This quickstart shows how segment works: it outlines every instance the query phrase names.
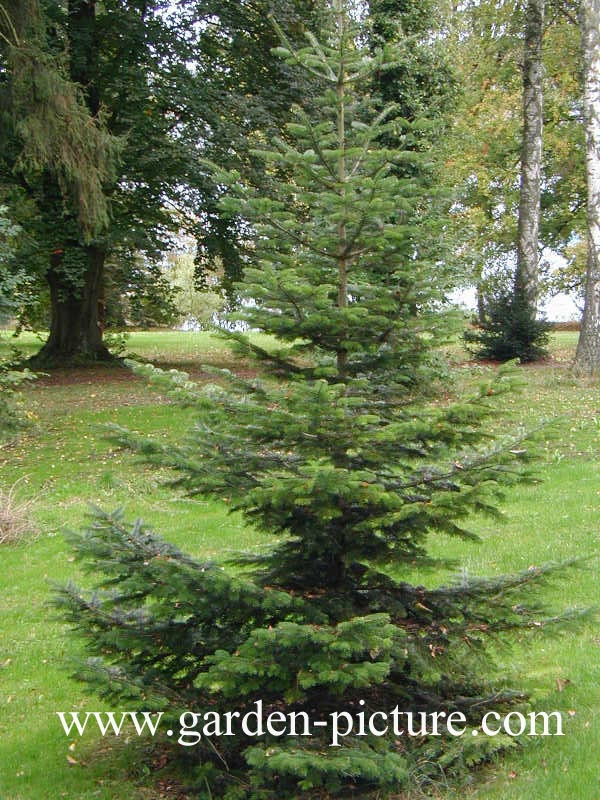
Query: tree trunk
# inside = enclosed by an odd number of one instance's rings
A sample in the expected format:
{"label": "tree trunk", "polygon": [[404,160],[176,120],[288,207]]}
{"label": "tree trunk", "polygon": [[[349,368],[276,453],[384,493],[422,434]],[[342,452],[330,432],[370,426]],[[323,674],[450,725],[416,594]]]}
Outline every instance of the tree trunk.
{"label": "tree trunk", "polygon": [[483,326],[486,321],[486,312],[485,297],[481,280],[481,277],[476,286],[477,315],[478,325]]}
{"label": "tree trunk", "polygon": [[[346,127],[345,112],[347,79],[344,61],[341,57],[336,88],[337,102],[337,145],[339,153],[338,162],[338,177],[340,188],[340,195],[342,199],[346,196],[346,183],[347,179],[346,160]],[[347,243],[347,231],[345,222],[342,218],[338,226],[338,308],[343,309],[348,307],[348,270]],[[348,352],[345,345],[337,350],[337,367],[339,379],[343,379],[347,376],[348,362]],[[340,40],[345,43],[346,33],[345,29],[346,23],[343,5],[339,3],[337,9],[337,21]]]}
{"label": "tree trunk", "polygon": [[538,281],[538,260],[541,184],[543,116],[542,63],[542,49],[545,0],[528,0],[527,5],[523,73],[523,137],[521,163],[521,178],[518,232],[517,265],[514,292],[523,298],[527,306],[535,313],[537,309]]}
{"label": "tree trunk", "polygon": [[[64,246],[83,251],[83,274],[68,278],[62,268],[64,253],[60,249],[53,253],[46,277],[50,291],[51,309],[50,335],[45,345],[31,361],[36,365],[49,366],[110,360],[112,356],[103,343],[103,314],[102,310],[105,249],[97,243],[84,244],[74,240]],[[96,16],[96,0],[68,0],[68,30],[70,46],[70,59],[69,68],[71,80],[82,88],[86,104],[91,116],[95,117],[99,112],[101,103],[94,81],[97,69]]]}
{"label": "tree trunk", "polygon": [[87,263],[81,286],[76,286],[65,278],[61,268],[63,253],[58,251],[52,255],[50,267],[46,275],[50,290],[51,308],[51,325],[49,338],[37,355],[32,358],[32,363],[37,366],[52,366],[90,362],[107,361],[113,358],[103,342],[100,313],[105,257],[104,250],[96,246],[90,245],[85,247]]}
{"label": "tree trunk", "polygon": [[583,0],[581,11],[581,21],[585,76],[584,103],[586,127],[586,159],[588,194],[588,248],[585,301],[582,325],[576,353],[576,366],[581,371],[594,374],[600,373],[600,0]]}

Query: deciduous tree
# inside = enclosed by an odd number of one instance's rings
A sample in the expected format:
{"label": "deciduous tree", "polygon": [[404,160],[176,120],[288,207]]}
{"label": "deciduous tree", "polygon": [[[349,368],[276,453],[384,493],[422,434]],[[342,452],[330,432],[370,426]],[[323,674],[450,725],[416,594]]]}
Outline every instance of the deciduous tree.
{"label": "deciduous tree", "polygon": [[[495,294],[499,286],[508,297],[514,293],[520,195],[520,170],[523,142],[523,57],[526,20],[523,3],[478,1],[462,4],[452,16],[447,41],[452,51],[463,90],[443,144],[446,164],[445,179],[459,188],[454,210],[458,239],[457,246],[478,287],[480,323],[484,318],[484,297],[490,291]],[[546,0],[543,52],[544,134],[538,257],[545,248],[567,256],[574,240],[584,232],[585,183],[582,104],[580,34],[575,23],[577,0]],[[538,289],[547,289],[545,273]]]}
{"label": "deciduous tree", "polygon": [[[6,1],[1,54],[4,81],[1,175],[13,215],[29,233],[20,257],[38,277],[38,295],[44,282],[49,286],[51,313],[50,336],[37,360],[47,362],[109,358],[102,340],[104,275],[116,261],[120,268],[112,271],[111,280],[123,279],[122,292],[134,282],[140,258],[156,263],[183,224],[196,231],[201,266],[218,257],[227,274],[239,276],[242,223],[218,211],[219,188],[199,163],[199,155],[258,174],[262,166],[249,157],[248,141],[255,132],[278,128],[277,117],[303,89],[290,84],[269,52],[275,36],[266,21],[266,2],[255,4],[187,0],[166,10],[163,2],[139,2],[70,0],[67,5],[35,0],[20,5]],[[285,27],[293,31],[299,16],[319,6],[311,0],[279,0]]]}
{"label": "deciduous tree", "polygon": [[581,19],[585,72],[585,83],[586,159],[588,194],[587,263],[584,312],[581,332],[576,353],[576,366],[584,372],[596,373],[600,372],[600,2],[596,0],[582,0]]}
{"label": "deciduous tree", "polygon": [[545,14],[545,0],[528,0],[526,11],[523,66],[523,123],[519,215],[517,245],[517,262],[513,293],[526,308],[534,319],[537,313],[539,259],[540,261],[539,241],[542,177],[543,125],[542,49]]}

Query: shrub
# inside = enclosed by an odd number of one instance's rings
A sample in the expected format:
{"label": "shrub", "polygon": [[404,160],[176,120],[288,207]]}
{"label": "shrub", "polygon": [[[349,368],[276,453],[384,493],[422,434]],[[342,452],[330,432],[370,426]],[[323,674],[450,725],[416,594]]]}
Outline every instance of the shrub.
{"label": "shrub", "polygon": [[478,330],[465,331],[464,338],[468,347],[478,358],[496,360],[501,362],[518,359],[523,363],[539,360],[547,355],[546,347],[552,325],[544,319],[538,318],[536,313],[519,292],[515,293],[504,290],[499,290],[487,297],[484,303],[484,319]]}
{"label": "shrub", "polygon": [[26,427],[30,421],[24,413],[21,406],[21,399],[19,394],[16,390],[19,385],[25,381],[34,379],[36,375],[28,370],[16,371],[0,364],[0,446],[18,431]]}

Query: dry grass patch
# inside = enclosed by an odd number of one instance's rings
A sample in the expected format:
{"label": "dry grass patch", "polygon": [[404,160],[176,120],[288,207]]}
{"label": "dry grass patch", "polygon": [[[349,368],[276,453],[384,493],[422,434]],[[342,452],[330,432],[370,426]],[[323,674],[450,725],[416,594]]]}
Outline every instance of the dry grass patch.
{"label": "dry grass patch", "polygon": [[35,528],[31,514],[31,510],[34,503],[33,499],[19,500],[16,490],[18,482],[7,488],[0,487],[0,544],[15,544],[27,537],[33,536]]}

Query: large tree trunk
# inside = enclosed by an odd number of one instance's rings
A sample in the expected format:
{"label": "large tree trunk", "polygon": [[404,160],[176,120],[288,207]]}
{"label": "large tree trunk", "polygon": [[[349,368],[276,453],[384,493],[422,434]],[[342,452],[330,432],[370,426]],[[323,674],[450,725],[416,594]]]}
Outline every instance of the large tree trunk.
{"label": "large tree trunk", "polygon": [[585,75],[584,101],[587,139],[586,154],[588,192],[588,252],[585,302],[582,326],[576,354],[576,366],[583,372],[600,373],[600,0],[583,0],[581,11],[581,20]]}
{"label": "large tree trunk", "polygon": [[113,358],[103,342],[103,331],[100,317],[105,256],[104,250],[96,246],[90,245],[85,247],[87,266],[83,275],[81,285],[75,285],[65,277],[61,269],[63,254],[60,250],[53,254],[50,267],[46,276],[50,290],[51,308],[51,326],[49,338],[43,347],[32,360],[33,365],[46,366],[71,365],[89,362],[107,361]]}
{"label": "large tree trunk", "polygon": [[[79,277],[67,276],[61,267],[64,254],[60,249],[53,254],[46,277],[50,291],[51,309],[50,335],[45,345],[33,359],[33,363],[49,366],[110,360],[111,356],[103,341],[102,306],[105,250],[97,244],[83,244],[77,241],[70,241],[65,247],[83,250],[82,266],[83,272]],[[71,80],[82,88],[86,104],[91,116],[95,117],[99,112],[101,103],[94,82],[97,69],[96,22],[96,0],[68,0],[69,17],[68,32],[70,44],[70,60],[69,67]]]}
{"label": "large tree trunk", "polygon": [[523,73],[523,137],[521,163],[521,178],[518,232],[517,265],[514,289],[534,314],[537,310],[539,243],[543,118],[542,52],[545,0],[528,0],[527,5]]}

